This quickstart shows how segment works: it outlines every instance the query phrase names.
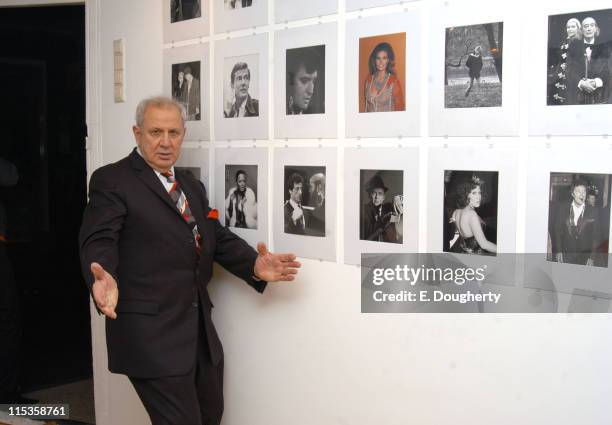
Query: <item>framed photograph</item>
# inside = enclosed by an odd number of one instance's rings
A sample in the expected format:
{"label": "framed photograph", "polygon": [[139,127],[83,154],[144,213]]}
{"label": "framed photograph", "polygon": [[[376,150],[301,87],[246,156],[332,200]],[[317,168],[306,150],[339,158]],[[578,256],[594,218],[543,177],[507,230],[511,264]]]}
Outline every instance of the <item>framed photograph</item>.
{"label": "framed photograph", "polygon": [[337,23],[316,25],[316,32],[310,27],[275,32],[275,57],[281,59],[275,61],[275,138],[337,138],[337,105],[335,88],[337,87]]}
{"label": "framed photograph", "polygon": [[461,254],[497,256],[498,185],[499,173],[495,171],[444,170],[444,205],[442,221],[443,227],[443,251]]}
{"label": "framed photograph", "polygon": [[420,43],[418,35],[420,31],[420,11],[415,7],[401,13],[352,20],[347,22],[346,43],[346,137],[391,137],[414,136],[419,135],[420,99]]}
{"label": "framed photograph", "polygon": [[439,215],[428,220],[428,252],[449,252],[461,254],[478,254],[484,256],[516,252],[516,212],[517,148],[513,146],[496,146],[495,148],[479,147],[434,147],[430,149],[428,188],[429,198],[427,210]]}
{"label": "framed photograph", "polygon": [[307,8],[302,0],[283,0],[275,2],[275,17],[276,23],[281,23],[289,21],[298,20],[337,13],[338,9],[338,0],[309,0]]}
{"label": "framed photograph", "polygon": [[167,43],[175,41],[197,38],[209,35],[210,31],[209,6],[209,0],[163,0],[163,8],[164,42]]}
{"label": "framed photograph", "polygon": [[611,174],[603,174],[568,172],[551,172],[550,176],[549,195],[548,228],[547,260],[559,263],[571,264],[594,267],[608,267],[609,238],[610,228],[610,206]]}
{"label": "framed photograph", "polygon": [[220,222],[255,247],[259,241],[268,242],[268,177],[267,173],[268,153],[267,148],[235,148],[216,148],[215,153],[215,203],[220,213]]}
{"label": "framed photograph", "polygon": [[214,29],[216,33],[220,33],[254,27],[267,25],[268,21],[268,0],[212,0],[214,8]]}
{"label": "framed photograph", "polygon": [[344,220],[344,263],[360,265],[362,253],[418,252],[418,209],[409,207],[418,197],[418,164],[419,152],[417,147],[373,148],[347,148],[344,153],[345,171],[344,215]]}
{"label": "framed photograph", "polygon": [[209,47],[208,43],[168,49],[164,49],[164,93],[181,103],[185,109],[187,115],[185,140],[209,140],[209,112],[208,108],[209,102]]}
{"label": "framed photograph", "polygon": [[215,104],[213,108],[215,120],[215,139],[220,140],[255,139],[267,139],[268,135],[267,104],[268,82],[268,64],[267,33],[256,36],[217,41],[215,48]]}
{"label": "framed photograph", "polygon": [[211,188],[209,185],[209,150],[206,148],[198,148],[182,147],[181,155],[174,167],[187,170],[197,179],[203,183],[206,189],[209,200],[212,204],[211,192]]}
{"label": "framed photograph", "polygon": [[336,260],[335,245],[336,211],[336,148],[280,148],[275,150],[275,162],[274,239],[275,249],[280,252],[293,252],[298,256],[332,261]]}
{"label": "framed photograph", "polygon": [[570,294],[581,293],[587,296],[596,296],[600,293],[612,298],[612,268],[610,264],[610,199],[612,167],[609,160],[610,150],[597,142],[571,137],[567,140],[553,144],[534,140],[529,149],[527,176],[528,188],[527,197],[525,253],[534,253],[527,257],[525,268],[525,286]]}
{"label": "framed photograph", "polygon": [[[526,25],[532,30],[530,36],[524,39],[524,61],[529,64],[529,78],[525,85],[528,89],[529,131],[530,135],[599,135],[612,133],[612,122],[608,119],[612,112],[612,87],[611,68],[612,58],[609,46],[612,42],[612,9],[609,2],[602,0],[586,0],[577,5],[554,2],[537,3],[527,17]],[[542,40],[535,45],[532,40]]]}
{"label": "framed photograph", "polygon": [[497,107],[502,106],[503,42],[503,22],[490,23],[446,28],[445,35],[445,79],[444,83],[445,101],[445,108],[468,108]]}
{"label": "framed photograph", "polygon": [[430,136],[507,136],[518,135],[519,126],[520,22],[511,4],[500,4],[493,8],[484,8],[475,0],[437,0],[432,3],[430,24],[431,36],[429,96]]}
{"label": "framed photograph", "polygon": [[346,10],[349,11],[357,10],[376,7],[384,6],[403,3],[401,0],[346,0]]}

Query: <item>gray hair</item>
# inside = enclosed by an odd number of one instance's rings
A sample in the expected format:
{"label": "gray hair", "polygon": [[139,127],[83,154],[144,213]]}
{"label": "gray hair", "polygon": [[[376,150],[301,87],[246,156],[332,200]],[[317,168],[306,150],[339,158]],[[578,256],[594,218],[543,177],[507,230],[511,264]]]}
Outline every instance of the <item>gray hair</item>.
{"label": "gray hair", "polygon": [[139,103],[136,109],[135,119],[137,127],[142,127],[144,122],[144,114],[148,107],[175,107],[180,113],[183,124],[183,126],[187,118],[187,114],[185,108],[182,104],[171,98],[164,96],[156,96],[152,97],[146,98]]}

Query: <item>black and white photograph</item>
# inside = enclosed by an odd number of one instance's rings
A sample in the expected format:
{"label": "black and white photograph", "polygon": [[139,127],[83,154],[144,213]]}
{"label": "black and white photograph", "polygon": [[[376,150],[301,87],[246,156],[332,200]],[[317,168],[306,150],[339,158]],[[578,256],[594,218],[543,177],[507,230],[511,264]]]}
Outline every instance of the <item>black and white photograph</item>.
{"label": "black and white photograph", "polygon": [[200,77],[201,61],[193,61],[184,63],[172,64],[171,76],[172,98],[183,105],[187,114],[187,121],[199,121],[201,118],[201,102]]}
{"label": "black and white photograph", "polygon": [[259,55],[256,54],[242,56],[228,57],[224,59],[223,94],[223,114],[225,118],[259,117],[259,98],[258,94],[259,66]]}
{"label": "black and white photograph", "polygon": [[403,182],[403,170],[369,170],[361,169],[360,174],[360,240],[403,244],[403,203],[404,199]]}
{"label": "black and white photograph", "polygon": [[502,70],[503,48],[503,22],[494,22],[475,25],[451,27],[446,28],[445,43],[444,94],[446,108],[502,107]]}
{"label": "black and white photograph", "polygon": [[325,113],[325,45],[312,46],[290,49],[286,50],[286,115],[314,114],[321,114]]}
{"label": "black and white photograph", "polygon": [[257,0],[224,0],[225,6],[226,9],[231,10],[244,8],[253,6],[254,1],[256,4]]}
{"label": "black and white photograph", "polygon": [[258,212],[257,209],[257,177],[258,169],[257,165],[242,165],[226,164],[225,167],[225,216],[225,223],[226,227],[253,229],[257,229]]}
{"label": "black and white photograph", "polygon": [[284,232],[289,234],[325,237],[326,167],[322,166],[293,166],[287,165],[284,169]]}
{"label": "black and white photograph", "polygon": [[474,171],[444,170],[443,246],[443,251],[464,254],[493,256],[497,254],[498,183],[498,171]]}
{"label": "black and white photograph", "polygon": [[576,105],[607,104],[612,103],[611,75],[612,27],[612,9],[605,9],[553,15],[548,17],[548,51],[547,74],[547,105]]}
{"label": "black and white photograph", "polygon": [[171,23],[181,22],[187,20],[193,19],[201,17],[201,0],[170,0],[170,15]]}
{"label": "black and white photograph", "polygon": [[547,255],[547,261],[584,266],[607,267],[608,261],[610,218],[611,174],[599,174],[563,172],[550,172]]}

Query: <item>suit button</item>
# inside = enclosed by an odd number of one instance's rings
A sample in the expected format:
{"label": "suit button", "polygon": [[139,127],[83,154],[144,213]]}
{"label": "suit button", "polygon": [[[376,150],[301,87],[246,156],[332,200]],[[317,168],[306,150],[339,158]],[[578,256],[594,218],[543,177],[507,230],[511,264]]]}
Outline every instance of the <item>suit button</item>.
{"label": "suit button", "polygon": [[198,308],[198,303],[196,302],[192,302],[192,306],[196,309]]}

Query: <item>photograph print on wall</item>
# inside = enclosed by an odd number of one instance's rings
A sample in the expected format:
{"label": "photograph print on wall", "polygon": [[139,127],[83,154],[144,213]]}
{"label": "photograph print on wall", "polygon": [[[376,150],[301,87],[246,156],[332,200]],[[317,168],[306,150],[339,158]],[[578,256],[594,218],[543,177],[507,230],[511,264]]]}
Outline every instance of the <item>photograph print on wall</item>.
{"label": "photograph print on wall", "polygon": [[284,232],[291,234],[324,237],[325,235],[326,166],[284,166]]}
{"label": "photograph print on wall", "polygon": [[187,20],[193,19],[201,17],[201,0],[171,0],[170,5],[171,10],[170,13],[171,23],[181,22]]}
{"label": "photograph print on wall", "polygon": [[495,256],[497,252],[498,185],[498,171],[466,171],[444,170],[443,251],[462,254],[489,255]]}
{"label": "photograph print on wall", "polygon": [[405,99],[406,41],[406,32],[359,38],[359,112],[382,112],[405,111]]}
{"label": "photograph print on wall", "polygon": [[255,117],[259,116],[258,76],[259,74],[259,55],[256,54],[242,56],[230,57],[224,59],[223,113],[225,118]]}
{"label": "photograph print on wall", "polygon": [[548,21],[547,105],[573,105],[606,104],[612,103],[612,74],[611,70],[612,32],[612,9],[588,11],[549,16]]}
{"label": "photograph print on wall", "polygon": [[403,170],[369,170],[361,169],[360,174],[360,240],[403,244]]}
{"label": "photograph print on wall", "polygon": [[325,45],[313,46],[289,49],[286,50],[286,115],[313,114],[321,114],[325,113]]}
{"label": "photograph print on wall", "polygon": [[172,68],[171,76],[172,80],[172,98],[183,105],[187,114],[187,121],[199,121],[201,118],[201,104],[200,81],[200,61],[194,61],[185,63],[173,64]]}
{"label": "photograph print on wall", "polygon": [[225,6],[226,9],[230,10],[239,9],[252,6],[254,0],[224,0]]}
{"label": "photograph print on wall", "polygon": [[568,172],[552,172],[550,175],[547,256],[548,261],[586,266],[607,267],[608,263],[610,217],[611,175],[605,174],[574,173]]}
{"label": "photograph print on wall", "polygon": [[257,204],[257,175],[258,169],[257,165],[235,165],[225,164],[225,225],[228,227],[252,229],[257,229],[257,221],[258,217]]}
{"label": "photograph print on wall", "polygon": [[495,22],[476,25],[463,26],[446,28],[445,43],[444,94],[446,108],[502,107],[502,70],[503,48],[503,22]]}

